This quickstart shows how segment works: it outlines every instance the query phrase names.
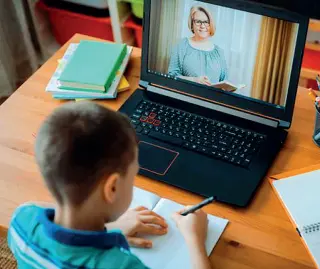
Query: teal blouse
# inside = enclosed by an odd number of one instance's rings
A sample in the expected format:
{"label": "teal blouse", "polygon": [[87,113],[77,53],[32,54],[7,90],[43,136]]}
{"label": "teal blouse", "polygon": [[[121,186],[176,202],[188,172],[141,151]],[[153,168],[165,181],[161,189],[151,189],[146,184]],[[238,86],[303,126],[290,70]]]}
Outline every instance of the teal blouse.
{"label": "teal blouse", "polygon": [[227,79],[228,75],[227,65],[225,59],[223,50],[219,46],[215,45],[211,51],[206,51],[194,48],[190,44],[188,38],[184,38],[176,47],[173,51],[171,57],[168,71],[169,75],[178,76],[186,76],[195,77],[206,76],[210,79],[211,83],[216,83]]}

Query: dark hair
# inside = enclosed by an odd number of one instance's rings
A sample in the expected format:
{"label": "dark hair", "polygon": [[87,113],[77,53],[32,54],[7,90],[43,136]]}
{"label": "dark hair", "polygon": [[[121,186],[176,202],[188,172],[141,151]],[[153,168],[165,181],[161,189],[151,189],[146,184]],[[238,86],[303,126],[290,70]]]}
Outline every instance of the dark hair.
{"label": "dark hair", "polygon": [[36,139],[35,152],[36,160],[38,164],[42,175],[50,191],[56,199],[58,203],[63,204],[66,202],[76,205],[81,204],[95,188],[103,176],[118,172],[122,175],[126,173],[129,165],[134,159],[137,144],[137,140],[135,132],[127,118],[118,112],[112,111],[100,105],[90,102],[84,101],[64,104],[58,108],[45,120],[40,129]]}

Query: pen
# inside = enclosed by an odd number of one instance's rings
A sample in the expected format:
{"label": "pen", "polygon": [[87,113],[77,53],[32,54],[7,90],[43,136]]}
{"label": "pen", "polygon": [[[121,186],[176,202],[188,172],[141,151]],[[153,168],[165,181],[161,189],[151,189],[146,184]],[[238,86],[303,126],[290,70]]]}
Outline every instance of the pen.
{"label": "pen", "polygon": [[212,196],[213,197],[210,197],[204,200],[198,204],[193,206],[189,209],[181,213],[182,216],[186,216],[191,213],[195,212],[196,210],[200,209],[205,206],[211,203],[216,200],[216,197]]}

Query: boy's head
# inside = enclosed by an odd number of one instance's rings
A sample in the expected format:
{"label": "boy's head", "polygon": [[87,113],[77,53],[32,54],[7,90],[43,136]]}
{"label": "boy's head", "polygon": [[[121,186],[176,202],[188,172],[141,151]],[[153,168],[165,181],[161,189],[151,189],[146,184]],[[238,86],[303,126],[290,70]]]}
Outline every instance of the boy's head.
{"label": "boy's head", "polygon": [[50,191],[60,206],[80,207],[90,199],[97,203],[108,205],[109,218],[115,219],[127,209],[132,199],[133,180],[138,171],[137,148],[137,140],[135,132],[127,118],[119,113],[105,108],[92,102],[76,102],[63,105],[56,109],[43,123],[36,138],[35,155],[41,172]]}

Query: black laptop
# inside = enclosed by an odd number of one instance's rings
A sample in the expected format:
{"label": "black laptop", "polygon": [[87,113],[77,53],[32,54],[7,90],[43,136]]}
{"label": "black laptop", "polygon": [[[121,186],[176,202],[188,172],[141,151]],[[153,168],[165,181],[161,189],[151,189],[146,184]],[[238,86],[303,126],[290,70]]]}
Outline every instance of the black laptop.
{"label": "black laptop", "polygon": [[144,0],[144,24],[140,89],[135,91],[119,110],[128,115],[140,139],[139,150],[140,174],[206,197],[215,195],[218,201],[238,206],[247,206],[285,141],[291,124],[308,24],[308,18],[283,10],[267,6],[242,1],[220,0],[203,1],[173,0]]}

